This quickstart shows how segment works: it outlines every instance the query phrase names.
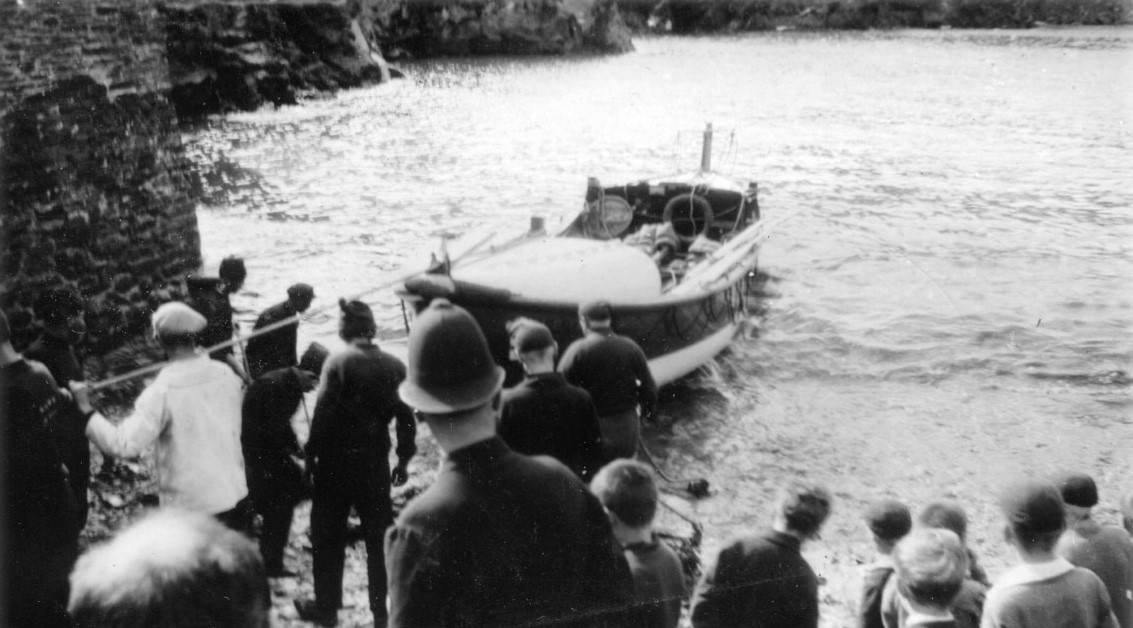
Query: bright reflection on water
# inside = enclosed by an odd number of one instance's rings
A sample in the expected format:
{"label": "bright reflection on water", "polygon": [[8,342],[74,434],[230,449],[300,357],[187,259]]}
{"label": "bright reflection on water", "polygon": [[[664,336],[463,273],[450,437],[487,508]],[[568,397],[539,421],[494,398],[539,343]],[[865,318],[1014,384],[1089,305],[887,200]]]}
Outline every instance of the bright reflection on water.
{"label": "bright reflection on water", "polygon": [[[523,228],[529,216],[576,210],[589,175],[610,182],[696,165],[703,123],[717,125],[715,168],[760,182],[765,217],[791,217],[770,236],[762,255],[772,292],[756,338],[740,342],[709,371],[672,388],[664,410],[672,428],[650,440],[673,475],[708,475],[723,498],[700,503],[711,542],[761,521],[773,478],[799,473],[841,483],[930,482],[940,494],[967,495],[969,480],[946,463],[985,465],[994,478],[1020,471],[1017,460],[1053,449],[1054,457],[1033,460],[1042,471],[1059,462],[1131,476],[1129,388],[1133,262],[1130,119],[1133,108],[1133,29],[1100,29],[748,35],[732,37],[636,40],[637,52],[620,57],[452,60],[408,64],[406,80],[289,108],[219,119],[186,135],[210,200],[200,213],[207,269],[232,252],[248,258],[249,281],[237,305],[256,311],[281,298],[287,284],[304,280],[317,286],[316,307],[375,286],[400,270],[418,268],[439,235]],[[400,334],[402,315],[392,292],[371,293],[387,338]],[[1108,427],[1114,431],[1087,450],[1038,442]],[[304,337],[335,344],[334,310],[303,326]],[[857,515],[848,504],[834,528],[861,540]],[[962,425],[964,445],[936,440],[935,425]],[[836,467],[817,469],[810,456],[828,456]],[[837,558],[825,558],[827,572],[838,573]]]}

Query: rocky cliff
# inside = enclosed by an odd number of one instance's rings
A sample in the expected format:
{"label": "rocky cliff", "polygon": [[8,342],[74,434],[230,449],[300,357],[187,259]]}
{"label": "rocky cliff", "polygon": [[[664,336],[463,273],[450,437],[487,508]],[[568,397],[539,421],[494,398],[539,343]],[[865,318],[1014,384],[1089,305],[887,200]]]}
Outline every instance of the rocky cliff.
{"label": "rocky cliff", "polygon": [[581,52],[619,52],[633,49],[629,34],[612,0],[462,0],[456,1],[370,0],[319,4],[246,3],[172,4],[160,8],[166,19],[167,48],[172,85],[171,98],[183,119],[225,111],[253,110],[265,104],[291,104],[305,91],[329,91],[379,82],[398,75],[384,60],[436,56],[562,54]]}
{"label": "rocky cliff", "polygon": [[1101,25],[1129,23],[1133,18],[1133,0],[733,0],[729,1],[707,0],[620,0],[619,6],[626,21],[635,32],[701,33],[796,29],[954,28],[1024,28],[1044,24],[1071,25]]}

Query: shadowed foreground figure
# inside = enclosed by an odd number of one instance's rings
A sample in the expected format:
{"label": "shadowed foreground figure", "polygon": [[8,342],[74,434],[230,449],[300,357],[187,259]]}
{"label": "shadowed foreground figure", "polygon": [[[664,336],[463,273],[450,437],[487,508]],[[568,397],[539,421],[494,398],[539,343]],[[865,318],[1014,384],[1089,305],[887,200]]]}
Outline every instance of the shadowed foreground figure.
{"label": "shadowed foreground figure", "polygon": [[[59,387],[68,387],[70,381],[80,382],[84,380],[83,371],[74,348],[86,333],[81,299],[72,290],[48,290],[39,297],[34,306],[36,315],[44,325],[43,334],[23,353],[27,359],[39,362],[45,365]],[[60,407],[61,416],[59,453],[68,471],[68,480],[75,497],[77,525],[80,530],[85,526],[88,510],[88,489],[90,482],[90,445],[84,433],[86,420],[74,402],[67,402]]]}
{"label": "shadowed foreground figure", "polygon": [[74,497],[67,483],[67,475],[59,451],[58,424],[65,419],[71,402],[61,393],[51,375],[41,363],[27,360],[12,347],[9,323],[5,314],[0,312],[0,443],[1,482],[0,519],[4,526],[0,541],[0,569],[4,571],[0,625],[41,627],[66,626],[67,575],[76,558],[79,530],[76,525]]}
{"label": "shadowed foreground figure", "polygon": [[528,457],[514,452],[495,434],[500,390],[505,372],[493,363],[486,339],[470,313],[439,298],[421,313],[409,335],[407,380],[399,387],[400,396],[424,418],[446,456],[435,483],[407,506],[386,537],[386,564],[390,579],[390,627],[625,626],[622,615],[633,599],[632,578],[600,503],[564,464],[545,456]]}
{"label": "shadowed foreground figure", "polygon": [[270,624],[271,597],[260,554],[252,541],[204,514],[167,510],[151,514],[103,545],[96,547],[79,559],[71,578],[72,586],[69,609],[77,628],[192,628],[213,627],[236,628],[267,628]]}
{"label": "shadowed foreground figure", "polygon": [[692,625],[696,628],[745,627],[817,628],[819,615],[817,576],[799,552],[803,542],[815,537],[830,511],[831,498],[825,488],[792,482],[781,493],[772,529],[752,536],[740,538],[723,546],[714,564],[706,570],[696,590],[691,608]]}

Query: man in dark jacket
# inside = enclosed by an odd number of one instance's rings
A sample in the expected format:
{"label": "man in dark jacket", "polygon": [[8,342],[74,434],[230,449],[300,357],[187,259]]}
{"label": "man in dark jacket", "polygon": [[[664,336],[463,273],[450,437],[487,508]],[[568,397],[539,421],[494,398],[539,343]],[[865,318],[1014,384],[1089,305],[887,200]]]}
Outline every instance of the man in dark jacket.
{"label": "man in dark jacket", "polygon": [[[328,627],[335,625],[342,600],[342,585],[348,516],[352,506],[361,518],[367,553],[370,606],[377,626],[385,625],[387,584],[383,551],[383,535],[392,522],[391,485],[399,486],[408,479],[408,463],[416,451],[416,426],[411,410],[398,398],[397,387],[406,377],[405,365],[391,355],[383,352],[371,341],[377,329],[370,307],[359,301],[341,301],[340,336],[349,346],[329,359],[323,369],[322,384],[306,449],[308,468],[315,477],[310,531],[313,548],[315,599],[295,600],[300,617]],[[398,465],[390,473],[389,456],[391,445],[388,427],[391,418],[396,421]]]}
{"label": "man in dark jacket", "polygon": [[[296,355],[298,320],[274,330],[251,338],[246,347],[249,375],[254,379],[271,370],[291,367],[297,364]],[[296,316],[309,308],[315,295],[312,286],[298,282],[287,289],[288,300],[269,307],[257,318],[253,331],[260,329]]]}
{"label": "man in dark jacket", "polygon": [[[223,259],[220,265],[218,278],[208,277],[191,277],[186,280],[190,298],[188,302],[196,311],[205,316],[207,323],[206,328],[198,336],[197,341],[200,346],[207,348],[231,340],[235,329],[233,318],[234,313],[230,299],[243,285],[247,275],[245,264],[241,258],[229,256]],[[248,383],[249,377],[236,357],[232,345],[210,352],[210,358],[227,364],[244,380]]]}
{"label": "man in dark jacket", "polygon": [[498,434],[513,450],[526,455],[547,454],[566,465],[584,481],[588,481],[601,464],[601,441],[596,410],[589,394],[585,390],[569,384],[561,374],[554,371],[557,344],[546,326],[536,321],[525,321],[511,328],[511,345],[527,376],[523,382],[503,392]]}
{"label": "man in dark jacket", "polygon": [[54,434],[63,409],[72,404],[58,389],[51,375],[41,363],[27,361],[13,349],[7,317],[0,311],[0,417],[3,436],[0,441],[4,448],[0,461],[3,466],[3,520],[5,524],[0,561],[5,571],[1,624],[8,626],[69,627],[65,610],[68,597],[68,574],[77,556],[79,528],[75,524],[75,506]]}
{"label": "man in dark jacket", "polygon": [[419,316],[409,336],[407,380],[399,387],[401,398],[421,415],[446,455],[441,472],[433,485],[407,506],[386,538],[387,571],[390,577],[390,627],[621,626],[624,612],[633,599],[632,577],[600,503],[568,468],[550,457],[515,454],[496,434],[497,411],[504,370],[494,364],[483,333],[467,311],[438,298]]}
{"label": "man in dark jacket", "polygon": [[[86,334],[82,300],[71,290],[49,290],[41,294],[34,306],[35,313],[44,325],[42,335],[23,353],[27,359],[42,363],[48,369],[57,386],[67,387],[69,382],[84,382],[83,371],[73,347]],[[86,421],[75,403],[64,403],[59,409],[60,415],[58,441],[59,453],[68,473],[68,481],[75,498],[77,525],[80,530],[85,526],[88,512],[88,490],[90,482],[90,444],[84,432]]]}
{"label": "man in dark jacket", "polygon": [[635,457],[640,431],[640,419],[652,421],[657,398],[657,388],[643,351],[632,339],[614,333],[611,326],[612,308],[606,300],[598,300],[582,304],[579,311],[579,321],[585,336],[572,343],[564,353],[558,368],[570,383],[588,391],[597,409],[604,452],[607,459]]}
{"label": "man in dark jacket", "polygon": [[294,508],[305,495],[301,459],[303,455],[290,422],[307,392],[316,388],[328,351],[318,343],[312,343],[301,359],[298,366],[270,371],[255,381],[247,390],[242,405],[243,430],[241,435],[249,493],[254,511],[263,517],[259,546],[269,578],[295,575],[284,569],[283,554],[288,539]]}
{"label": "man in dark jacket", "polygon": [[694,628],[738,627],[767,628],[816,628],[818,624],[818,578],[800,553],[802,542],[815,537],[830,511],[831,498],[825,488],[793,482],[782,491],[772,529],[763,533],[737,539],[723,546],[714,564],[709,566],[696,589],[691,607],[691,618]]}

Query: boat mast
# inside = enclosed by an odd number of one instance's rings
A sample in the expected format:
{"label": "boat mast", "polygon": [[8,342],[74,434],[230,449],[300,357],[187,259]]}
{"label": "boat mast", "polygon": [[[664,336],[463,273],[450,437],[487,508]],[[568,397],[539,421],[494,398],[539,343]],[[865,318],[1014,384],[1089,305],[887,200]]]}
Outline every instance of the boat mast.
{"label": "boat mast", "polygon": [[704,132],[702,151],[702,156],[700,169],[701,173],[707,173],[711,171],[711,161],[712,139],[713,131],[711,123],[708,123]]}

